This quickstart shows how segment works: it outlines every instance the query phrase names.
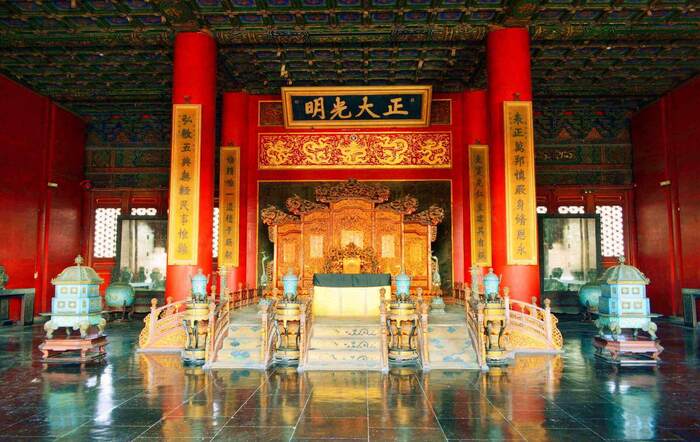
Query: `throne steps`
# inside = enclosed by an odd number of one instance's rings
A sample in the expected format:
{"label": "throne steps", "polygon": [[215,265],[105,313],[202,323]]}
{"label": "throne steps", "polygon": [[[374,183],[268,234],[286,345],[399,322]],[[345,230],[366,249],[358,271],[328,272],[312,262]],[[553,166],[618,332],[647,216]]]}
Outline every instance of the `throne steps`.
{"label": "throne steps", "polygon": [[355,318],[349,317],[326,317],[320,316],[315,318],[310,338],[307,362],[304,366],[305,370],[381,370],[381,330],[378,318],[366,317]]}

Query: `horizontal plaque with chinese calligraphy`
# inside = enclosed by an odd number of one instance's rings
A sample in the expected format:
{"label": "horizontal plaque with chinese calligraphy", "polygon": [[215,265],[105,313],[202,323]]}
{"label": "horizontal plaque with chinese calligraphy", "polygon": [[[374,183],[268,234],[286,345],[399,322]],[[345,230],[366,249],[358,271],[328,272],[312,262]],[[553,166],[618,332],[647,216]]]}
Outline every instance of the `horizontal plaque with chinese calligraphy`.
{"label": "horizontal plaque with chinese calligraphy", "polygon": [[491,212],[490,195],[489,156],[488,145],[469,145],[469,185],[470,207],[470,229],[471,261],[472,265],[487,267],[492,265],[491,233]]}
{"label": "horizontal plaque with chinese calligraphy", "polygon": [[199,217],[199,192],[201,125],[201,104],[177,104],[173,106],[170,189],[168,232],[168,265],[193,265],[197,264]]}
{"label": "horizontal plaque with chinese calligraphy", "polygon": [[363,86],[359,87],[282,87],[283,106],[285,127],[290,128],[351,127],[424,127],[429,125],[431,97],[432,91],[431,86]]}
{"label": "horizontal plaque with chinese calligraphy", "polygon": [[452,143],[451,132],[345,132],[325,133],[315,132],[313,133],[265,133],[259,134],[258,164],[260,169],[301,169],[382,168],[450,168],[452,159]]}
{"label": "horizontal plaque with chinese calligraphy", "polygon": [[535,184],[534,151],[532,105],[530,101],[505,101],[504,106],[504,129],[506,204],[507,265],[534,265],[538,264],[537,253],[536,193]]}
{"label": "horizontal plaque with chinese calligraphy", "polygon": [[240,183],[240,147],[221,147],[220,163],[219,212],[219,245],[218,262],[219,266],[235,267],[239,266],[239,213]]}

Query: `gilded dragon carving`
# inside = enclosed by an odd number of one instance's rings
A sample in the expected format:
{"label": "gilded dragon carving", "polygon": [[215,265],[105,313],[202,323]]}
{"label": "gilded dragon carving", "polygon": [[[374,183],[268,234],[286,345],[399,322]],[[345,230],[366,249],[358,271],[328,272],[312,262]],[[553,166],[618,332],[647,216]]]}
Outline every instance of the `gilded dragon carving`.
{"label": "gilded dragon carving", "polygon": [[267,160],[269,164],[277,166],[285,164],[288,162],[290,155],[289,151],[283,141],[279,140],[267,144],[264,149],[267,155]]}
{"label": "gilded dragon carving", "polygon": [[275,206],[271,205],[262,209],[261,214],[261,219],[264,224],[270,226],[277,225],[285,223],[294,222],[299,222],[300,218],[297,216],[288,214],[284,212]]}
{"label": "gilded dragon carving", "polygon": [[416,222],[425,225],[435,226],[443,221],[445,213],[444,209],[436,205],[431,205],[428,209],[412,215],[408,215],[403,219],[407,222]]}
{"label": "gilded dragon carving", "polygon": [[408,143],[405,139],[399,138],[392,139],[387,136],[380,136],[377,145],[380,149],[377,154],[377,158],[381,164],[392,165],[402,164],[405,160],[405,156],[409,149]]}
{"label": "gilded dragon carving", "polygon": [[290,212],[295,215],[301,215],[310,211],[315,210],[319,210],[328,209],[328,206],[310,201],[302,198],[296,194],[286,200],[286,206],[289,211]]}
{"label": "gilded dragon carving", "polygon": [[418,206],[418,200],[414,197],[410,195],[404,195],[404,196],[396,200],[390,202],[377,205],[377,209],[389,209],[401,213],[405,215],[409,215],[413,213],[417,210]]}
{"label": "gilded dragon carving", "polygon": [[331,203],[342,199],[351,198],[360,198],[368,200],[375,203],[383,203],[389,199],[390,191],[388,187],[377,184],[359,182],[353,178],[345,182],[331,183],[322,184],[315,189],[315,193],[317,201],[325,203]]}
{"label": "gilded dragon carving", "polygon": [[302,150],[308,163],[313,164],[329,164],[331,160],[331,147],[327,142],[329,137],[319,137],[317,142],[311,140],[303,143]]}

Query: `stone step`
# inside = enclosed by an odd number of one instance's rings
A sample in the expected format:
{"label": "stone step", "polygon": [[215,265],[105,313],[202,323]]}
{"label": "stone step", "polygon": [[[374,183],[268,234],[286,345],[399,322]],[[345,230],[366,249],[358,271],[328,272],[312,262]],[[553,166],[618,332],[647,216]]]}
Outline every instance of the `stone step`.
{"label": "stone step", "polygon": [[322,350],[331,350],[335,351],[340,350],[379,350],[381,345],[381,341],[378,337],[356,338],[339,338],[317,337],[313,337],[310,341],[310,348]]}
{"label": "stone step", "polygon": [[331,338],[343,338],[358,339],[378,337],[381,336],[381,333],[379,324],[375,325],[360,324],[348,325],[340,325],[336,326],[327,324],[314,324],[312,330],[312,338],[328,337]]}
{"label": "stone step", "polygon": [[430,336],[451,337],[463,339],[469,337],[469,333],[466,324],[460,325],[428,325],[428,332]]}
{"label": "stone step", "polygon": [[241,350],[248,350],[258,348],[260,348],[261,344],[261,337],[259,336],[251,338],[252,337],[230,337],[226,338],[222,344],[222,349]]}
{"label": "stone step", "polygon": [[249,337],[247,338],[259,337],[262,331],[262,325],[258,323],[254,325],[240,324],[233,323],[229,325],[228,336],[230,339],[231,337],[244,338]]}
{"label": "stone step", "polygon": [[326,361],[322,362],[309,360],[304,367],[304,371],[361,371],[366,370],[373,371],[377,371],[381,370],[381,363],[379,360],[375,361],[343,361],[339,364],[338,361]]}
{"label": "stone step", "polygon": [[430,352],[436,351],[445,354],[463,353],[472,351],[472,342],[468,339],[447,339],[436,337],[430,335],[428,341]]}
{"label": "stone step", "polygon": [[217,362],[224,362],[228,363],[230,367],[240,367],[242,368],[260,364],[261,357],[259,348],[255,349],[230,349],[222,348],[217,354]]}
{"label": "stone step", "polygon": [[380,361],[381,355],[379,350],[374,351],[372,350],[367,351],[365,350],[326,350],[316,349],[312,347],[309,350],[308,360],[316,362],[330,362],[334,361],[338,362],[355,361]]}

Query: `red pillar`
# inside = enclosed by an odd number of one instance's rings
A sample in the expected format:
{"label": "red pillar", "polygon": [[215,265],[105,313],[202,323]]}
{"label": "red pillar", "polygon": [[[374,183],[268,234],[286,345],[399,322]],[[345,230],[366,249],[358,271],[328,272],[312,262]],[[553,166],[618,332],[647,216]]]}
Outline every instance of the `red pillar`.
{"label": "red pillar", "polygon": [[216,42],[210,34],[203,32],[184,32],[177,35],[175,39],[174,54],[173,92],[172,100],[174,104],[202,104],[202,109],[199,220],[197,265],[168,265],[166,280],[166,296],[179,300],[189,298],[191,291],[191,277],[200,267],[206,275],[212,274],[212,232],[213,220],[215,137],[216,113]]}
{"label": "red pillar", "polygon": [[487,90],[470,90],[463,93],[463,116],[464,138],[465,155],[464,176],[465,213],[464,217],[465,223],[464,233],[465,281],[470,280],[469,267],[471,267],[471,243],[469,222],[470,218],[469,207],[470,209],[469,192],[469,164],[468,146],[472,144],[484,144],[488,145],[489,135],[487,98]]}
{"label": "red pillar", "polygon": [[489,32],[487,39],[488,106],[490,117],[490,155],[493,267],[495,272],[502,275],[502,286],[509,286],[511,298],[531,302],[532,295],[540,298],[539,265],[507,265],[506,246],[505,151],[504,153],[503,102],[513,100],[532,101],[529,36],[527,28],[507,28]]}
{"label": "red pillar", "polygon": [[237,290],[239,284],[246,285],[247,215],[246,209],[247,205],[246,190],[248,148],[247,144],[248,124],[248,94],[244,92],[223,93],[223,104],[221,126],[221,140],[222,146],[239,146],[241,150],[241,156],[239,208],[239,266],[229,270],[227,278],[227,286],[233,290]]}

